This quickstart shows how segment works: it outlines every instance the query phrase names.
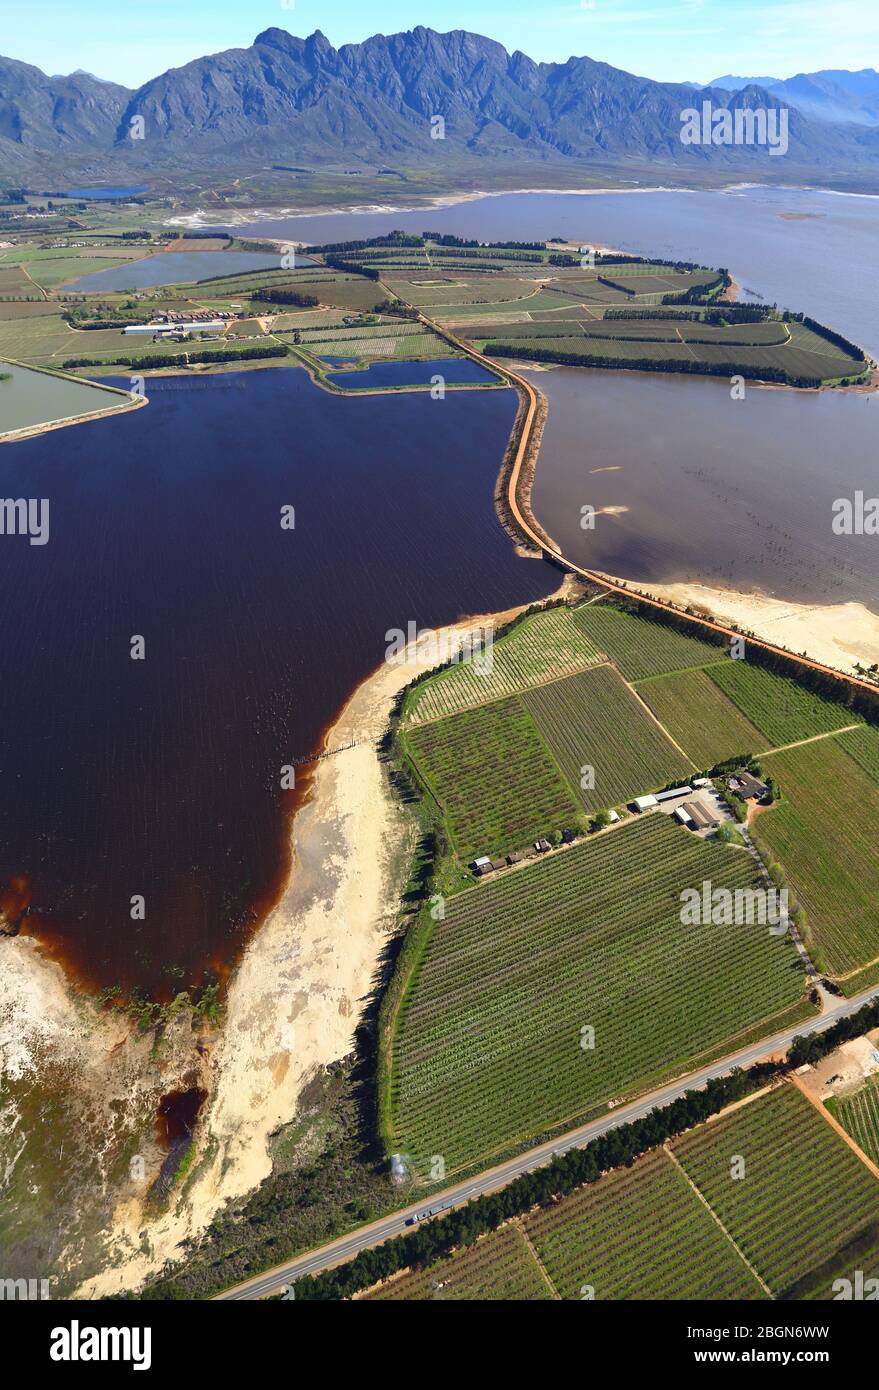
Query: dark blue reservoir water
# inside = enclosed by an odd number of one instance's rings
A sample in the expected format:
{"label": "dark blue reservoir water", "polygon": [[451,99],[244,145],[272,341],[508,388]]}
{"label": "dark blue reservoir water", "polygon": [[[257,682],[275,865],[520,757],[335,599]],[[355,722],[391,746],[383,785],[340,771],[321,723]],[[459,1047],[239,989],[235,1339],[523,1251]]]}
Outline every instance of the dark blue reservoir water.
{"label": "dark blue reservoir water", "polygon": [[[224,965],[272,903],[285,877],[292,792],[280,790],[280,768],[319,749],[323,733],[355,686],[382,661],[390,628],[439,625],[465,614],[498,610],[548,594],[559,578],[547,565],[519,559],[495,517],[492,492],[517,405],[511,390],[345,398],[320,390],[301,369],[280,368],[196,378],[159,378],[148,381],[149,407],[0,448],[0,496],[50,498],[50,543],[31,547],[22,536],[0,538],[0,642],[5,668],[0,693],[0,881],[27,879],[38,932],[91,981],[165,993],[198,981],[204,964]],[[146,898],[146,919],[131,920],[132,895]],[[283,506],[295,507],[295,530],[280,528]],[[145,640],[145,660],[131,660],[131,638]]]}

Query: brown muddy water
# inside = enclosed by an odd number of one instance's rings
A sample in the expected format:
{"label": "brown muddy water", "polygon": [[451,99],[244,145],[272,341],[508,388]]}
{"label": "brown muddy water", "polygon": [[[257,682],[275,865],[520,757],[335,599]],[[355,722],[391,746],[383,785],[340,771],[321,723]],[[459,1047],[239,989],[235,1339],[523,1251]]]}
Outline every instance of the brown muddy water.
{"label": "brown muddy water", "polygon": [[[836,499],[879,496],[879,395],[801,392],[746,387],[744,400],[732,400],[729,382],[564,368],[525,373],[547,396],[550,406],[531,500],[537,517],[572,560],[624,578],[658,583],[689,582],[763,592],[785,600],[826,604],[856,600],[879,612],[879,536],[834,533]],[[595,508],[594,529],[583,528],[583,507]]]}

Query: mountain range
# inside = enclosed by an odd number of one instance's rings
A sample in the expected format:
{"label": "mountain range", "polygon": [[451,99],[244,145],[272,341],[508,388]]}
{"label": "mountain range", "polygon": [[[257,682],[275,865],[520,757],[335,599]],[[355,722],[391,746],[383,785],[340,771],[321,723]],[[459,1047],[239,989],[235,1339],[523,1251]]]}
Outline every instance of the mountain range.
{"label": "mountain range", "polygon": [[856,72],[828,69],[808,74],[803,72],[789,79],[726,76],[715,79],[709,86],[736,92],[752,85],[759,86],[787,102],[808,117],[816,120],[836,122],[852,122],[869,126],[879,126],[879,74],[871,67]]}
{"label": "mountain range", "polygon": [[[169,179],[192,172],[229,179],[261,168],[315,166],[356,172],[431,169],[446,176],[458,169],[480,167],[488,184],[492,167],[550,167],[573,179],[591,168],[623,177],[667,172],[681,181],[704,173],[785,181],[847,177],[870,186],[879,180],[879,131],[865,121],[817,119],[761,82],[728,78],[703,89],[642,78],[585,56],[562,63],[539,63],[488,38],[462,30],[442,34],[420,26],[407,32],[334,48],[319,30],[303,40],[279,28],[266,29],[251,45],[206,56],[157,76],[135,91],[81,72],[54,78],[18,60],[0,58],[0,182],[38,181],[41,188],[59,187],[58,178]],[[785,160],[770,157],[765,147],[684,145],[680,140],[682,110],[706,100],[731,110],[790,106],[789,151]],[[861,111],[873,111],[867,82]]]}

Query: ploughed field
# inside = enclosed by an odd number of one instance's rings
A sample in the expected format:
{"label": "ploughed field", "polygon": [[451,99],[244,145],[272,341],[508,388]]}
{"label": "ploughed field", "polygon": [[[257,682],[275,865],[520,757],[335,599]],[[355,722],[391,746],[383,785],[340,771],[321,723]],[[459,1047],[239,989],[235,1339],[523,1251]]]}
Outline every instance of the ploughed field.
{"label": "ploughed field", "polygon": [[746,888],[758,882],[754,861],[743,852],[700,840],[662,815],[636,820],[446,901],[444,920],[434,923],[420,966],[401,1007],[393,1053],[392,1098],[395,1148],[411,1156],[415,1168],[439,1153],[450,1172],[522,1144],[543,1131],[604,1110],[608,1101],[687,1068],[716,1049],[729,1050],[757,1025],[767,1031],[802,1016],[803,974],[793,943],[771,935],[767,926],[681,925],[681,892],[710,880],[715,887]]}
{"label": "ploughed field", "polygon": [[711,1300],[832,1299],[835,1279],[852,1278],[857,1268],[871,1278],[879,1268],[879,1183],[809,1102],[791,1085],[785,1083],[645,1154],[630,1167],[618,1169],[551,1204],[514,1219],[449,1257],[391,1279],[364,1296],[395,1300],[511,1298]]}

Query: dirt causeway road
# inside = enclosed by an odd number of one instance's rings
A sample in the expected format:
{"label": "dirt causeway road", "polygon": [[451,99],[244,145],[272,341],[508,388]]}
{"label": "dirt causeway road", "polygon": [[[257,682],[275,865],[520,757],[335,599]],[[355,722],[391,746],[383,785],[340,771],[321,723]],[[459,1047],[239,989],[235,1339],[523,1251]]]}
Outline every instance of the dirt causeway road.
{"label": "dirt causeway road", "polygon": [[821,1032],[868,1003],[878,993],[875,987],[859,995],[840,1002],[822,1015],[737,1052],[716,1063],[685,1076],[599,1118],[485,1172],[372,1223],[234,1287],[217,1296],[221,1300],[254,1300],[276,1295],[302,1275],[315,1274],[354,1257],[359,1252],[405,1232],[409,1217],[429,1211],[438,1215],[505,1186],[520,1175],[550,1162],[555,1156],[586,1145],[609,1130],[647,1115],[652,1109],[668,1105],[691,1089],[696,1089],[738,1067],[747,1067],[776,1053],[786,1051],[795,1036]]}

